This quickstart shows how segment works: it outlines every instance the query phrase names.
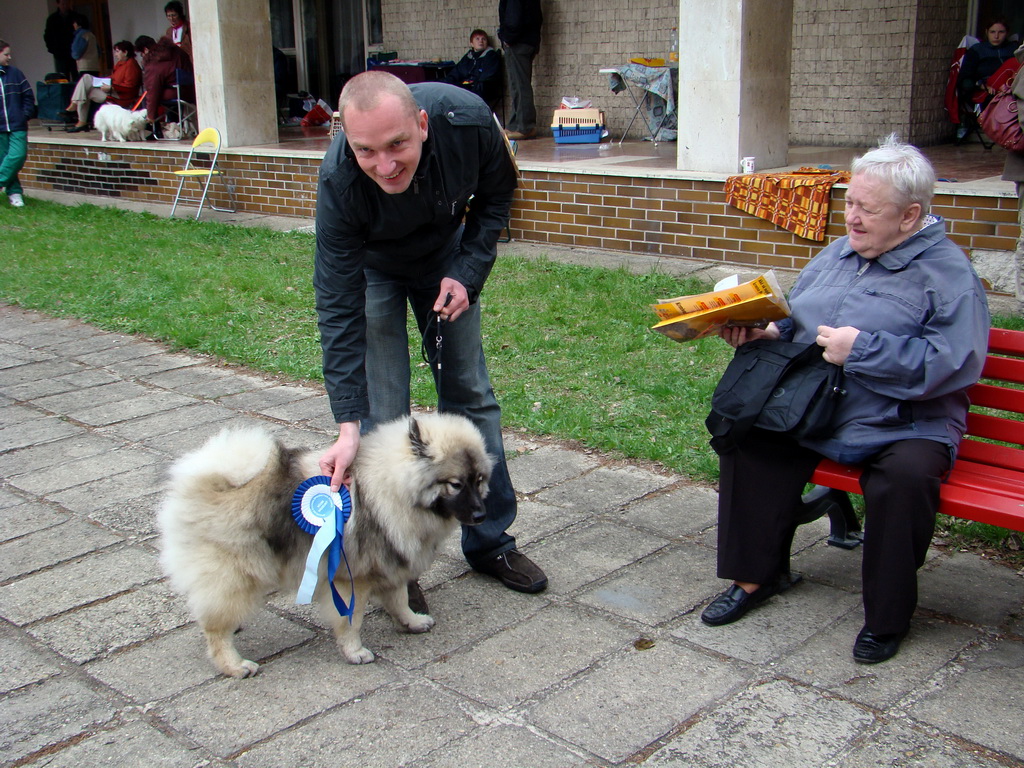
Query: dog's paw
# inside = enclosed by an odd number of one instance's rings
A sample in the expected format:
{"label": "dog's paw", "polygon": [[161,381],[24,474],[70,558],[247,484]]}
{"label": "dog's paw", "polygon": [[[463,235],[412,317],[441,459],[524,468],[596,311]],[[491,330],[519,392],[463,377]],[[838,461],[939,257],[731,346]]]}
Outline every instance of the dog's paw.
{"label": "dog's paw", "polygon": [[375,659],[373,652],[363,646],[354,651],[349,651],[342,648],[342,652],[348,663],[356,665],[372,663]]}
{"label": "dog's paw", "polygon": [[240,664],[220,670],[226,675],[240,679],[244,679],[253,676],[259,671],[260,665],[250,660],[242,659]]}
{"label": "dog's paw", "polygon": [[417,634],[428,632],[435,624],[435,620],[429,615],[412,613],[411,618],[404,626],[408,632]]}

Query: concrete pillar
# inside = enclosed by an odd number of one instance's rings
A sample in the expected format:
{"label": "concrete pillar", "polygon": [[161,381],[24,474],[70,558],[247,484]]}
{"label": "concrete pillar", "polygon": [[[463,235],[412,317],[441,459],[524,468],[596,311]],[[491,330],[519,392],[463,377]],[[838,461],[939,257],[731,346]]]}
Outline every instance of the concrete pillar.
{"label": "concrete pillar", "polygon": [[678,98],[678,127],[677,168],[716,173],[738,174],[742,157],[755,157],[758,168],[781,167],[788,163],[790,55],[792,32],[792,0],[680,0],[680,82]]}
{"label": "concrete pillar", "polygon": [[189,4],[199,123],[199,128],[214,127],[221,132],[223,146],[245,146],[278,142],[278,136],[268,0],[192,0]]}

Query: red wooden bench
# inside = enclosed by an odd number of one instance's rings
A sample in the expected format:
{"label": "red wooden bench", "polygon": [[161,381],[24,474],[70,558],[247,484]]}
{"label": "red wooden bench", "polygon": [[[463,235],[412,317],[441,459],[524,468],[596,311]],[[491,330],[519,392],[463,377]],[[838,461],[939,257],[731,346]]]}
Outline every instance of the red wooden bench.
{"label": "red wooden bench", "polygon": [[[957,458],[940,492],[940,513],[1024,532],[1024,421],[1013,417],[1024,413],[1024,377],[1024,332],[992,328],[990,332],[988,352],[981,381],[968,390],[971,406],[967,421],[967,433],[961,442]],[[832,527],[829,544],[850,549],[861,542],[860,526],[844,492],[861,493],[859,482],[860,468],[823,459],[810,481],[819,486],[804,496],[807,513],[800,522],[808,522],[828,513]]]}

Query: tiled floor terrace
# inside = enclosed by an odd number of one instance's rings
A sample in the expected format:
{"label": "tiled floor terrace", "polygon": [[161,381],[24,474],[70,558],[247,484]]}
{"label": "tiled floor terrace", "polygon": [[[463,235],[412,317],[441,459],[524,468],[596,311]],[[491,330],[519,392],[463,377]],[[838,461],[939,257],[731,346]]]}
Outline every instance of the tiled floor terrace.
{"label": "tiled floor terrace", "polygon": [[[705,174],[676,170],[676,143],[634,142],[589,144],[557,144],[549,137],[520,143],[518,159],[524,177],[513,212],[511,229],[515,238],[532,242],[699,259],[757,267],[800,268],[822,245],[799,237],[726,204],[724,190],[725,174]],[[172,172],[182,166],[189,147],[188,141],[103,143],[95,132],[72,134],[35,125],[30,130],[30,153],[22,178],[27,189],[38,188],[151,202],[171,202],[177,184]],[[1014,252],[1019,234],[1018,203],[1013,184],[999,180],[1006,151],[998,147],[988,151],[976,142],[958,146],[948,144],[924,149],[941,179],[933,208],[949,221],[950,234],[967,252]],[[281,128],[279,143],[227,149],[221,159],[235,186],[240,209],[251,212],[306,217],[314,216],[317,169],[329,142],[326,128]],[[826,166],[844,170],[863,148],[790,147],[789,164],[780,170],[792,170],[802,166]],[[842,184],[834,188],[826,240],[842,233]]]}

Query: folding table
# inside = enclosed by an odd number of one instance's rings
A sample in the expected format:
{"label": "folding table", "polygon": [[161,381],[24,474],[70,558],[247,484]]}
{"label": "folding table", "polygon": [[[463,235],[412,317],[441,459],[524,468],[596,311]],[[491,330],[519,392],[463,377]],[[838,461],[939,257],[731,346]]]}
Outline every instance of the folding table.
{"label": "folding table", "polygon": [[[656,146],[659,140],[673,140],[675,136],[675,73],[674,68],[662,67],[649,67],[631,63],[624,66],[603,68],[598,71],[609,76],[609,84],[612,91],[617,93],[624,89],[628,92],[633,101],[635,108],[628,125],[618,143],[622,143],[637,118],[641,118],[648,135]],[[653,118],[645,106],[648,96],[665,102],[660,120]]]}

